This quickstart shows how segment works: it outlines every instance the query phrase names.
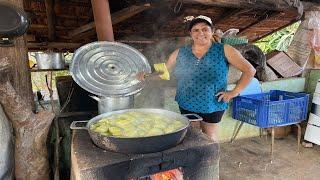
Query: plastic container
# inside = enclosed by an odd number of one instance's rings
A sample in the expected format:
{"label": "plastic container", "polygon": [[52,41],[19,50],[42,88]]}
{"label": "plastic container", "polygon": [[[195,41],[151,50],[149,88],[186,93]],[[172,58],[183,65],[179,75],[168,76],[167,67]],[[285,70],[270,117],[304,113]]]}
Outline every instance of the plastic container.
{"label": "plastic container", "polygon": [[284,91],[277,90],[273,90],[267,93],[262,93],[249,95],[239,96],[234,98],[233,102],[232,117],[235,119],[263,128],[278,126],[283,126],[297,123],[306,120],[308,108],[309,94],[303,93],[296,93]]}
{"label": "plastic container", "polygon": [[237,45],[246,44],[248,43],[248,39],[243,38],[229,37],[225,37],[221,39],[221,42],[226,44],[233,45]]}

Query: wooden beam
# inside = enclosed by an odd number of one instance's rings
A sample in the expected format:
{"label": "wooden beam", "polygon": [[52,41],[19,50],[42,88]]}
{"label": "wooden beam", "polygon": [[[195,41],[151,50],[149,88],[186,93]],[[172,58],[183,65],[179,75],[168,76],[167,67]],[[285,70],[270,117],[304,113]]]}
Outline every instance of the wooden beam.
{"label": "wooden beam", "polygon": [[26,38],[27,42],[31,42],[29,41],[33,42],[37,40],[36,39],[34,35],[28,34],[27,33]]}
{"label": "wooden beam", "polygon": [[55,38],[55,17],[54,8],[54,4],[53,0],[45,0],[46,13],[47,19],[48,31],[48,35],[49,41],[53,41]]}
{"label": "wooden beam", "polygon": [[[58,18],[70,19],[75,20],[87,20],[92,18],[92,16],[90,16],[88,12],[88,14],[77,15],[77,16],[70,14],[56,14],[55,12],[55,16],[56,20]],[[44,16],[42,17],[46,16],[46,12],[38,11],[32,11],[32,9],[28,10],[28,13],[32,15],[33,16]],[[60,5],[55,5],[55,7],[58,6]],[[31,10],[32,12],[32,13],[30,12]]]}
{"label": "wooden beam", "polygon": [[130,44],[153,44],[157,42],[156,40],[117,40],[117,42],[125,43]]}
{"label": "wooden beam", "polygon": [[248,29],[263,22],[263,21],[268,19],[269,18],[278,14],[280,13],[276,11],[266,11],[265,13],[252,23],[251,23],[243,28],[239,29],[238,35],[241,35]]}
{"label": "wooden beam", "polygon": [[90,22],[90,23],[84,25],[69,32],[68,34],[70,38],[70,39],[77,35],[93,29],[95,29],[95,24],[94,22]]}
{"label": "wooden beam", "polygon": [[147,9],[151,8],[151,7],[150,3],[145,4],[140,6],[131,6],[127,8],[125,8],[112,14],[112,24],[114,25],[119,23],[139,13]]}
{"label": "wooden beam", "polygon": [[[44,30],[48,29],[48,26],[41,24],[31,24],[29,28],[30,29],[34,30],[41,29],[46,29]],[[55,26],[55,29],[58,30],[65,30],[74,29],[75,27],[58,26]]]}
{"label": "wooden beam", "polygon": [[319,3],[320,3],[319,1],[317,2],[308,2],[304,1],[302,2],[304,10],[305,11],[315,11],[320,10]]}
{"label": "wooden beam", "polygon": [[224,21],[229,18],[233,16],[234,15],[239,12],[239,9],[228,9],[224,10],[222,14],[214,21],[213,22],[214,25]]}
{"label": "wooden beam", "polygon": [[184,0],[184,3],[198,3],[202,4],[207,5],[222,7],[244,8],[264,9],[271,10],[283,10],[296,9],[298,8],[293,6],[297,5],[294,3],[290,4],[283,0],[284,1],[274,0],[251,0],[253,1],[245,0]]}
{"label": "wooden beam", "polygon": [[[118,24],[119,23],[141,12],[151,7],[150,3],[148,3],[141,6],[131,6],[127,8],[125,8],[112,14],[111,17],[112,21],[112,25]],[[90,30],[95,29],[95,23],[93,22],[91,22],[87,24],[80,27],[69,32],[69,37],[72,38],[82,33]]]}
{"label": "wooden beam", "polygon": [[41,48],[45,49],[49,48],[48,49],[52,48],[53,49],[75,49],[80,47],[81,45],[81,43],[72,43],[56,42],[48,42],[44,43],[28,43],[27,46],[28,48],[35,49],[41,49]]}
{"label": "wooden beam", "polygon": [[[81,40],[81,42],[87,38],[93,36],[97,35],[96,34],[96,33],[95,29],[91,29],[91,30],[84,32],[78,35],[73,37],[74,38],[70,38],[70,36],[68,36],[68,39],[72,39],[73,42],[79,42],[77,41]],[[96,37],[95,38],[96,40]]]}

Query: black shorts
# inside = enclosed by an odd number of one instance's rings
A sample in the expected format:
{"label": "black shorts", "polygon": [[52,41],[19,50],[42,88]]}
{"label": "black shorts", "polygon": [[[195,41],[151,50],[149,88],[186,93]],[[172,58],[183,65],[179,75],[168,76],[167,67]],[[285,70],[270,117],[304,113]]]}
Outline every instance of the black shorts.
{"label": "black shorts", "polygon": [[203,118],[203,121],[209,123],[219,123],[221,120],[224,113],[224,109],[223,111],[218,111],[211,113],[198,113],[186,110],[180,107],[179,108],[179,109],[182,115],[183,114],[196,114]]}

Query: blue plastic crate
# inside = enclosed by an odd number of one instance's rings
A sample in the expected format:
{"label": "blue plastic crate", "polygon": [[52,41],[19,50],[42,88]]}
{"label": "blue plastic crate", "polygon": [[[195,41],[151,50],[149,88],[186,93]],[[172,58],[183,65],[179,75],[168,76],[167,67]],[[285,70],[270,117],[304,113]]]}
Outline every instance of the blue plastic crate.
{"label": "blue plastic crate", "polygon": [[232,110],[232,118],[263,128],[266,128],[276,126],[283,126],[297,123],[306,120],[308,108],[309,94],[303,93],[296,93],[277,90],[273,90],[267,93],[262,93],[249,95],[239,96],[233,99]]}

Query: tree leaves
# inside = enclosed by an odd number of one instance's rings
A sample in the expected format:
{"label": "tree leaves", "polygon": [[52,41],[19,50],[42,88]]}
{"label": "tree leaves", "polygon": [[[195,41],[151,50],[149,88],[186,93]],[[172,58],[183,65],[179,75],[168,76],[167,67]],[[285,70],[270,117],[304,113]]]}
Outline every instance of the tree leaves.
{"label": "tree leaves", "polygon": [[282,51],[287,51],[288,48],[290,44],[293,39],[294,35],[300,24],[300,21],[299,21],[276,32],[270,35],[265,37],[266,38],[261,39],[254,43],[256,45],[266,54],[275,50]]}

